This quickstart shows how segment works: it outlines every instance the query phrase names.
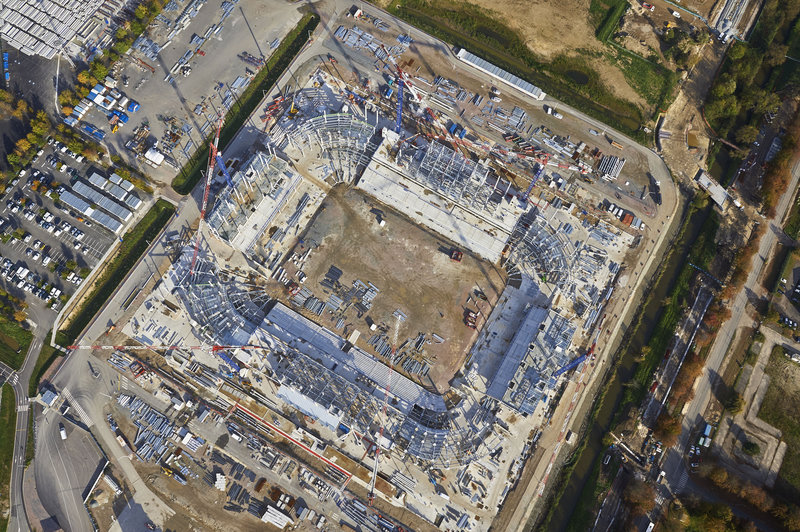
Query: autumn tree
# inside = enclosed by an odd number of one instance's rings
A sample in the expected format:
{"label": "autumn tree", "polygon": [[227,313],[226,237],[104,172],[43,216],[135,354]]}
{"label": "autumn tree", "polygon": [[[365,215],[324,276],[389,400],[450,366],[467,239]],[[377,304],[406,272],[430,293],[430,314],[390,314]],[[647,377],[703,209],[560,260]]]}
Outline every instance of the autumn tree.
{"label": "autumn tree", "polygon": [[652,485],[637,478],[635,478],[628,483],[623,492],[623,498],[628,505],[631,511],[635,515],[643,515],[653,507],[655,498],[655,491]]}
{"label": "autumn tree", "polygon": [[654,436],[660,440],[666,449],[667,448],[671,447],[677,442],[677,438],[681,430],[681,425],[679,419],[672,416],[665,410],[662,411],[657,420],[654,429]]}

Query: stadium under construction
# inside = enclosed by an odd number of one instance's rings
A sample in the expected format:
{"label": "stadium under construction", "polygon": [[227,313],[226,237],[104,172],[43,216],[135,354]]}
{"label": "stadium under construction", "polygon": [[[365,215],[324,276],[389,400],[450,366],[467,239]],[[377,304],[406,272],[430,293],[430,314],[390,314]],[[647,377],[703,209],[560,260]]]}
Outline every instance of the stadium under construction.
{"label": "stadium under construction", "polygon": [[[159,292],[178,299],[191,330],[171,333],[171,343],[260,347],[182,354],[203,364],[212,378],[203,378],[211,393],[223,393],[220,382],[236,386],[240,398],[272,408],[292,408],[320,423],[335,446],[346,446],[350,434],[381,448],[389,459],[415,463],[423,476],[430,468],[464,470],[474,463],[495,473],[481,495],[499,503],[510,485],[499,464],[516,462],[524,445],[510,437],[509,419],[516,419],[531,435],[545,420],[554,396],[571,369],[583,363],[625,257],[637,236],[590,215],[575,201],[536,205],[492,160],[483,141],[396,131],[396,121],[384,110],[340,90],[325,73],[317,69],[305,89],[279,97],[260,139],[229,176],[215,175],[212,189],[217,190],[197,257],[189,244],[176,258]],[[495,303],[467,311],[463,327],[475,330],[467,353],[444,394],[396,367],[398,340],[388,326],[386,356],[371,353],[364,332],[376,330],[375,322],[346,323],[334,319],[342,301],[327,290],[307,283],[301,264],[315,246],[303,241],[305,228],[319,213],[321,200],[336,186],[356,190],[432,234],[450,247],[507,272],[507,281]],[[381,282],[354,284],[352,299],[367,309]],[[159,344],[159,337],[146,337],[139,323],[125,328],[132,338],[149,345]],[[397,471],[392,461],[380,462],[379,468],[387,479]],[[427,119],[422,105],[409,105],[414,121]],[[381,319],[391,324],[409,317],[399,310]],[[539,174],[542,186],[558,177]],[[228,259],[232,253],[241,258],[234,267]],[[302,257],[296,249],[304,244],[309,248]],[[447,341],[434,333],[434,342]]]}

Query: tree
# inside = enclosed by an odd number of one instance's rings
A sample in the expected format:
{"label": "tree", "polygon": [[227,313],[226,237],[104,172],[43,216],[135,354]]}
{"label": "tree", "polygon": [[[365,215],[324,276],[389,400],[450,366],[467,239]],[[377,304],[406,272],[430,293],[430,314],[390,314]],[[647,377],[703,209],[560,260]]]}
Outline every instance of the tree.
{"label": "tree", "polygon": [[788,45],[772,44],[767,50],[764,56],[764,63],[771,67],[775,67],[783,64],[786,60],[786,56],[788,52]]}
{"label": "tree", "polygon": [[748,145],[753,143],[757,138],[759,134],[759,130],[754,126],[750,125],[746,125],[739,128],[736,133],[735,137],[737,142]]}
{"label": "tree", "polygon": [[27,315],[25,311],[23,310],[18,310],[14,312],[14,318],[17,322],[21,323],[27,319]]}
{"label": "tree", "polygon": [[108,74],[108,68],[98,59],[96,59],[91,62],[90,68],[92,75],[98,80],[103,80]]}
{"label": "tree", "polygon": [[678,419],[672,416],[663,409],[657,420],[654,429],[654,434],[662,443],[667,448],[673,446],[676,442],[681,430],[681,425]]}
{"label": "tree", "polygon": [[731,60],[736,61],[742,59],[747,49],[747,45],[741,42],[736,41],[733,45],[728,52],[728,56]]}
{"label": "tree", "polygon": [[708,476],[709,480],[718,486],[723,487],[726,483],[728,479],[728,471],[724,468],[720,466],[714,466]]}
{"label": "tree", "polygon": [[712,96],[716,98],[721,98],[725,96],[733,94],[735,91],[737,86],[736,81],[729,73],[722,74],[714,85],[711,91]]}
{"label": "tree", "polygon": [[77,74],[77,79],[80,84],[87,85],[93,85],[95,80],[93,80],[91,74],[87,70],[83,70]]}
{"label": "tree", "polygon": [[62,115],[68,116],[71,115],[73,111],[73,107],[71,107],[67,105],[66,105],[61,108]]}
{"label": "tree", "polygon": [[776,94],[772,92],[767,92],[760,98],[752,101],[753,111],[757,113],[764,113],[776,109],[780,104],[780,97]]}
{"label": "tree", "polygon": [[750,456],[755,456],[760,454],[760,446],[755,442],[747,440],[749,441],[743,442],[742,449],[744,453]]}
{"label": "tree", "polygon": [[634,515],[643,515],[653,507],[655,498],[655,491],[652,485],[636,478],[627,484],[623,492],[623,498],[626,502]]}
{"label": "tree", "polygon": [[146,21],[149,14],[147,7],[143,4],[139,4],[134,12],[136,18],[140,21]]}
{"label": "tree", "polygon": [[791,531],[795,532],[800,531],[800,509],[798,506],[792,505],[783,520],[783,524]]}
{"label": "tree", "polygon": [[15,150],[20,156],[24,156],[31,148],[31,143],[27,139],[23,138],[17,141],[15,145]]}
{"label": "tree", "polygon": [[59,103],[63,106],[66,105],[74,106],[77,102],[75,94],[72,90],[66,89],[59,93],[58,98]]}
{"label": "tree", "polygon": [[731,391],[725,399],[723,406],[733,414],[735,415],[741,413],[743,409],[744,405],[744,400],[742,396],[737,392]]}
{"label": "tree", "polygon": [[25,115],[30,113],[30,108],[25,101],[21,99],[17,101],[16,107],[13,112],[13,116],[21,120]]}
{"label": "tree", "polygon": [[76,261],[71,259],[66,262],[66,268],[69,270],[74,270],[77,266],[77,265]]}

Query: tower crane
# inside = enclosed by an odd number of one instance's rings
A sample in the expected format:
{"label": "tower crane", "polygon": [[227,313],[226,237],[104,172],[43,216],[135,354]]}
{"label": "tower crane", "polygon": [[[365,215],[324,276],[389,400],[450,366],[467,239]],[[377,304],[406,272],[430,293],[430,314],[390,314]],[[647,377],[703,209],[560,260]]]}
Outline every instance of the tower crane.
{"label": "tower crane", "polygon": [[403,103],[404,83],[402,79],[398,78],[397,85],[397,112],[396,119],[395,132],[399,134],[402,126],[402,113]]}
{"label": "tower crane", "polygon": [[220,114],[214,139],[210,146],[209,161],[207,169],[205,186],[198,228],[196,236],[195,245],[190,270],[190,275],[193,275],[198,254],[202,231],[202,227],[205,217],[211,181],[216,160],[218,145],[221,130],[224,120],[224,115]]}
{"label": "tower crane", "polygon": [[378,441],[376,443],[376,448],[372,476],[369,493],[369,505],[372,506],[375,496],[375,489],[381,445],[386,421],[388,402],[390,390],[391,379],[394,373],[393,366],[397,350],[400,319],[396,317],[395,325],[393,335],[392,344],[392,348],[389,360],[388,369],[388,377],[385,389],[385,396],[382,411],[382,418],[380,428]]}

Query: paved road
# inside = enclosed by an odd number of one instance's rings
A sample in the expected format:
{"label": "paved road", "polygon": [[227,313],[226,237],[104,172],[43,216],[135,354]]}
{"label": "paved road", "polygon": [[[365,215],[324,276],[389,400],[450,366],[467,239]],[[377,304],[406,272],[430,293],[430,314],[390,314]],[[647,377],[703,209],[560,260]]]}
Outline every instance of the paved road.
{"label": "paved road", "polygon": [[75,467],[65,448],[64,442],[61,438],[58,424],[63,423],[68,432],[72,429],[56,410],[50,409],[42,417],[37,430],[36,460],[34,464],[37,492],[44,508],[54,516],[65,531],[92,531],[92,521],[83,504],[82,495],[85,486],[75,486],[71,480],[77,477]]}
{"label": "paved road", "polygon": [[[10,498],[11,506],[8,529],[11,532],[21,532],[30,530],[25,514],[22,488],[23,474],[25,466],[25,451],[27,443],[27,429],[30,412],[30,405],[28,395],[28,384],[47,331],[44,327],[37,327],[34,331],[34,337],[27,352],[23,366],[18,372],[12,372],[10,368],[0,363],[0,373],[9,376],[9,382],[12,386],[14,391],[17,412],[15,436],[14,440],[10,490]],[[51,315],[51,311],[46,311]],[[46,326],[47,322],[42,322]]]}
{"label": "paved road", "polygon": [[744,286],[737,294],[731,307],[731,318],[720,327],[708,356],[706,366],[702,374],[693,399],[688,405],[682,426],[682,432],[675,447],[671,448],[664,463],[667,479],[670,485],[679,481],[686,469],[682,457],[687,448],[692,431],[702,419],[711,398],[713,383],[717,381],[720,369],[734,334],[740,326],[748,325],[750,320],[745,311],[748,299],[747,293],[759,293],[759,279],[763,271],[766,259],[770,257],[771,251],[778,242],[778,234],[782,232],[781,223],[789,209],[800,178],[800,162],[792,170],[792,179],[777,205],[775,218],[768,221],[768,227],[760,243],[758,253],[753,257],[750,271]]}

